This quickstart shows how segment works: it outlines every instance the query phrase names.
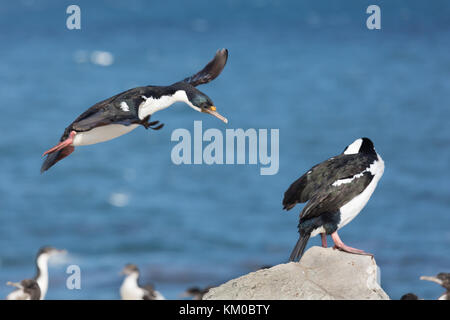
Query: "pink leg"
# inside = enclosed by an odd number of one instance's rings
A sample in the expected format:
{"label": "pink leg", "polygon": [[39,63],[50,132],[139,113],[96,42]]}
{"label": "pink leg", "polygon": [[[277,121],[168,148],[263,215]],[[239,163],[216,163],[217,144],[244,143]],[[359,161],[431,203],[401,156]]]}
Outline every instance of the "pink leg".
{"label": "pink leg", "polygon": [[345,252],[356,254],[364,255],[368,255],[373,256],[372,254],[364,252],[365,251],[354,248],[348,246],[344,244],[338,235],[336,230],[336,232],[332,233],[331,236],[335,244],[334,248],[341,250]]}
{"label": "pink leg", "polygon": [[71,131],[71,132],[68,138],[60,143],[54,147],[44,152],[43,156],[55,152],[64,148],[72,145],[74,137],[75,137],[76,133],[75,131]]}
{"label": "pink leg", "polygon": [[323,248],[327,248],[327,240],[326,235],[325,233],[321,233],[322,245]]}

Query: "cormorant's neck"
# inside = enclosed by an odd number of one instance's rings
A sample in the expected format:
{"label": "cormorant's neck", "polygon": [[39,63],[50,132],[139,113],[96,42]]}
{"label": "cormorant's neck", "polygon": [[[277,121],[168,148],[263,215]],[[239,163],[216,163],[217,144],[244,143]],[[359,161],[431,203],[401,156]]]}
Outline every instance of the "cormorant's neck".
{"label": "cormorant's neck", "polygon": [[164,88],[163,94],[159,98],[149,97],[142,97],[146,100],[139,108],[138,114],[140,119],[143,119],[150,115],[154,114],[158,111],[165,109],[169,107],[173,104],[177,102],[184,102],[191,107],[195,109],[196,107],[192,105],[188,98],[185,90],[181,88],[175,87],[170,88],[170,86]]}
{"label": "cormorant's neck", "polygon": [[134,288],[138,288],[139,273],[138,272],[134,272],[127,276],[126,276],[123,282],[122,286],[127,288],[129,289]]}
{"label": "cormorant's neck", "polygon": [[41,293],[41,301],[45,297],[48,287],[48,265],[49,255],[46,253],[42,253],[44,254],[39,255],[36,260],[37,273],[36,274],[35,279],[39,286]]}

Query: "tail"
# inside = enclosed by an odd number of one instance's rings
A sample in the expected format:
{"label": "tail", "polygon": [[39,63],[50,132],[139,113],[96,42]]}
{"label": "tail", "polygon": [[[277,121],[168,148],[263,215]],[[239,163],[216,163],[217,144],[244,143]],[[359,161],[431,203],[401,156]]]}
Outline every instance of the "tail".
{"label": "tail", "polygon": [[310,233],[306,233],[308,234],[301,235],[296,244],[290,256],[289,261],[298,261],[301,257],[302,256],[308,241],[310,237]]}
{"label": "tail", "polygon": [[41,174],[46,171],[55,164],[59,161],[70,155],[74,150],[74,146],[68,146],[64,148],[48,154],[42,165],[40,170]]}
{"label": "tail", "polygon": [[183,80],[185,82],[190,84],[195,87],[196,86],[207,83],[215,79],[222,71],[227,61],[228,55],[228,49],[222,49],[217,51],[215,57],[200,71],[194,75]]}

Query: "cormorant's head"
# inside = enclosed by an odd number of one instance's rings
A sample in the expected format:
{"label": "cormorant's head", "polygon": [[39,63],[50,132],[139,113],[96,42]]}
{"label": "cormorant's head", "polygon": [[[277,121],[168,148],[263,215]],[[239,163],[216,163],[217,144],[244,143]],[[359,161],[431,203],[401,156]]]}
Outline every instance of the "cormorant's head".
{"label": "cormorant's head", "polygon": [[40,248],[37,254],[37,258],[38,257],[44,254],[51,256],[55,254],[59,254],[66,253],[67,251],[63,249],[59,249],[49,246],[45,246]]}
{"label": "cormorant's head", "polygon": [[37,258],[38,258],[43,255],[45,255],[48,257],[58,254],[63,254],[67,253],[67,251],[63,249],[59,249],[49,246],[45,246],[40,248],[37,254]]}
{"label": "cormorant's head", "polygon": [[133,264],[128,264],[127,263],[121,272],[121,274],[126,275],[130,275],[134,273],[139,274],[139,270],[137,266]]}
{"label": "cormorant's head", "polygon": [[373,142],[368,138],[364,137],[356,140],[351,144],[345,148],[343,154],[355,154],[359,153],[372,154],[376,154],[376,153]]}
{"label": "cormorant's head", "polygon": [[421,276],[420,279],[434,282],[440,285],[450,291],[450,273],[440,273],[436,276]]}
{"label": "cormorant's head", "polygon": [[190,107],[199,112],[203,112],[212,115],[226,123],[228,123],[227,119],[218,113],[214,104],[210,98],[205,94],[197,89],[193,86],[189,84],[183,82],[178,84],[186,93],[187,101],[185,101]]}
{"label": "cormorant's head", "polygon": [[418,296],[413,293],[406,293],[408,294],[404,294],[400,299],[401,300],[419,300]]}

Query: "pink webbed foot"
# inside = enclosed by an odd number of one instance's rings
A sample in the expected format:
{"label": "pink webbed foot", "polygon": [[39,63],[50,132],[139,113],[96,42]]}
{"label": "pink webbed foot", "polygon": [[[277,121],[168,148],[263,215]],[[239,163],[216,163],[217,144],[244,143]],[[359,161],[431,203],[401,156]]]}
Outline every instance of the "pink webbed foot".
{"label": "pink webbed foot", "polygon": [[331,234],[332,240],[333,240],[335,244],[333,248],[338,249],[342,251],[354,254],[364,255],[373,256],[373,254],[365,252],[365,251],[358,249],[350,247],[344,244],[338,235],[337,232],[335,232]]}
{"label": "pink webbed foot", "polygon": [[74,138],[76,134],[76,132],[72,130],[68,138],[60,143],[54,147],[46,151],[42,156],[52,153],[65,148],[72,145],[73,143]]}

